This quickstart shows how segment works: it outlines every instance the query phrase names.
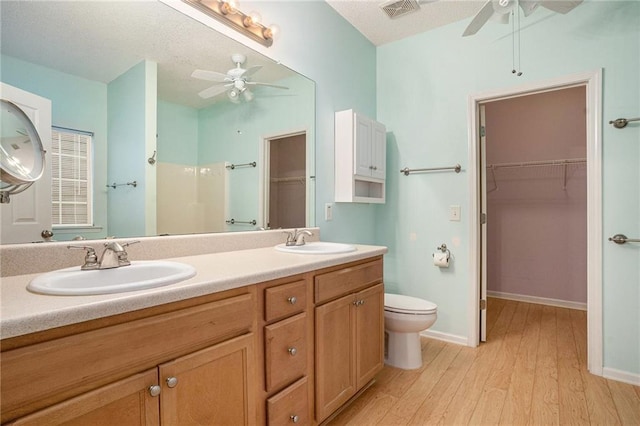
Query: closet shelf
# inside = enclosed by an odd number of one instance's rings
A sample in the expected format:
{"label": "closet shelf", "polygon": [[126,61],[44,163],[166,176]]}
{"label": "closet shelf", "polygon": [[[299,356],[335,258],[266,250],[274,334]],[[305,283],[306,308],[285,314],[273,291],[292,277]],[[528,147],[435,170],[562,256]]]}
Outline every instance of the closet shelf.
{"label": "closet shelf", "polygon": [[563,166],[562,172],[563,182],[562,190],[566,190],[568,177],[567,174],[567,166],[579,166],[587,163],[586,158],[573,158],[571,159],[563,159],[540,161],[517,162],[509,163],[499,163],[487,165],[486,168],[490,170],[493,183],[493,188],[487,191],[488,193],[497,190],[498,186],[495,175],[495,171],[501,169],[513,169],[537,167]]}
{"label": "closet shelf", "polygon": [[516,162],[510,163],[499,163],[487,165],[487,168],[497,169],[502,168],[521,168],[530,167],[553,166],[562,166],[576,164],[586,164],[586,158],[574,158],[572,159],[564,159],[541,161]]}

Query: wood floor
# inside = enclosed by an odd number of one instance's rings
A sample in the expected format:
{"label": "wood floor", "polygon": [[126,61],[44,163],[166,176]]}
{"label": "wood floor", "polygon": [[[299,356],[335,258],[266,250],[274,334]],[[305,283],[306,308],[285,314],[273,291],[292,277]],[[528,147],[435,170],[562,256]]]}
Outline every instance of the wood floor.
{"label": "wood floor", "polygon": [[423,367],[419,370],[407,371],[385,366],[374,384],[349,406],[330,422],[330,426],[345,425],[424,425],[428,424],[465,425],[640,425],[640,387],[630,385],[592,375],[586,370],[586,312],[490,298],[487,323],[488,341],[477,348],[470,348],[426,338],[422,340]]}

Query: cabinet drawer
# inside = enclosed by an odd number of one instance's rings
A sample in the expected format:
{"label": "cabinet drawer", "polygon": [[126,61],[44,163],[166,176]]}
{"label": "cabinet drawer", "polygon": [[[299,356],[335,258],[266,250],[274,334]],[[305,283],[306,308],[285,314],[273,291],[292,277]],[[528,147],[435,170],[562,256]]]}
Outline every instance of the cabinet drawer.
{"label": "cabinet drawer", "polygon": [[269,322],[279,318],[283,318],[304,311],[306,304],[306,293],[307,283],[303,280],[295,282],[265,289],[265,321]]}
{"label": "cabinet drawer", "polygon": [[308,389],[307,378],[304,377],[284,390],[268,399],[267,404],[268,426],[281,425],[289,425],[294,424],[305,425],[310,424],[308,400]]}
{"label": "cabinet drawer", "polygon": [[383,281],[383,264],[381,259],[357,265],[315,276],[315,303],[321,303],[377,283]]}
{"label": "cabinet drawer", "polygon": [[273,391],[305,375],[307,366],[306,313],[302,313],[295,316],[265,327],[265,381],[267,391]]}
{"label": "cabinet drawer", "polygon": [[1,373],[2,377],[1,400],[2,422],[53,404],[122,378],[165,361],[248,331],[252,329],[255,305],[252,293],[229,298],[125,323],[94,330],[8,351],[2,353]]}

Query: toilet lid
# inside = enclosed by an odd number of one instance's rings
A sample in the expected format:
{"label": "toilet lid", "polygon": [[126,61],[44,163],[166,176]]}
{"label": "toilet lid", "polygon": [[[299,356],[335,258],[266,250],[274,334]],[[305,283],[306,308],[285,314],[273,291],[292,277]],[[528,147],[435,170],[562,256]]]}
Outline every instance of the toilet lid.
{"label": "toilet lid", "polygon": [[411,313],[415,314],[420,313],[435,313],[437,310],[437,305],[431,302],[418,298],[402,295],[385,293],[384,297],[385,301],[385,305],[384,309],[387,311],[401,313]]}

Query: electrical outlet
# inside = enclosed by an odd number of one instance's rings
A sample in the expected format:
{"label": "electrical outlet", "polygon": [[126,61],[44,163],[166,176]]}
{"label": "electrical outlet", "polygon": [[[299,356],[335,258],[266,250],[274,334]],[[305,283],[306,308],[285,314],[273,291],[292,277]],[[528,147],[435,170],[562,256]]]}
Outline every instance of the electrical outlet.
{"label": "electrical outlet", "polygon": [[458,205],[451,205],[449,208],[449,220],[452,221],[460,221],[461,219],[461,207]]}
{"label": "electrical outlet", "polygon": [[331,221],[333,217],[333,212],[332,214],[333,208],[333,203],[326,203],[325,206],[325,221]]}

